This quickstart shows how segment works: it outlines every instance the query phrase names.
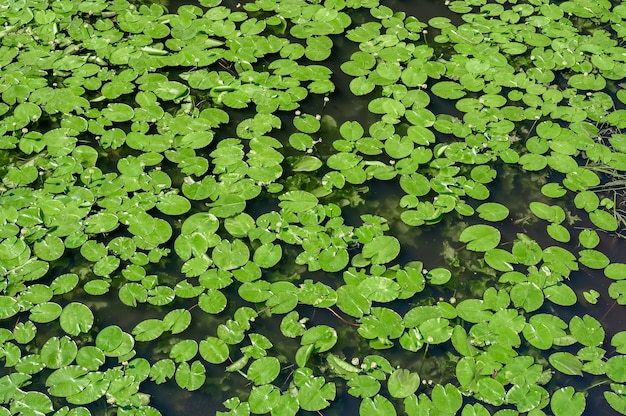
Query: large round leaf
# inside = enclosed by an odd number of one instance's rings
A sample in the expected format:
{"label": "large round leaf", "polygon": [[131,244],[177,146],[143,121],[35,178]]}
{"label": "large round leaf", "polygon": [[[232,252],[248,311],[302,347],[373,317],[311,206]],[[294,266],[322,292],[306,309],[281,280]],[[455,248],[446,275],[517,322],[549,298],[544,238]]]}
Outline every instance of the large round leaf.
{"label": "large round leaf", "polygon": [[247,372],[248,379],[254,382],[256,385],[260,385],[270,383],[277,377],[280,372],[280,362],[274,357],[262,357],[251,364]]}
{"label": "large round leaf", "polygon": [[550,402],[550,406],[555,416],[579,416],[584,412],[586,403],[585,396],[582,392],[575,392],[574,388],[570,386],[566,386],[556,391],[553,395]]}
{"label": "large round leaf", "polygon": [[389,377],[387,386],[390,394],[394,397],[399,398],[404,398],[409,396],[416,391],[420,384],[420,378],[417,373],[413,373],[405,369],[396,369]]}
{"label": "large round leaf", "polygon": [[60,324],[62,329],[68,334],[76,336],[82,332],[86,332],[90,330],[94,321],[94,316],[90,309],[82,303],[73,302],[65,306],[60,316]]}
{"label": "large round leaf", "polygon": [[384,264],[389,262],[396,258],[400,251],[400,243],[395,237],[389,236],[378,236],[368,243],[364,244],[362,252],[363,257],[370,260],[373,264]]}
{"label": "large round leaf", "polygon": [[500,244],[501,235],[498,229],[488,225],[481,224],[468,227],[463,230],[459,238],[460,242],[468,243],[466,247],[469,250],[481,252],[487,251],[496,247]]}

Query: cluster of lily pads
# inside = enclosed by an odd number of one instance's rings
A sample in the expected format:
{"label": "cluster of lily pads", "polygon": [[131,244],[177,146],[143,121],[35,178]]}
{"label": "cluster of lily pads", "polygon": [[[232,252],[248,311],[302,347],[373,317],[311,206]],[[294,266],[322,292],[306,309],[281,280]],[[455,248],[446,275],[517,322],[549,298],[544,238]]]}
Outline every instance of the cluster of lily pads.
{"label": "cluster of lily pads", "polygon": [[[260,0],[222,6],[220,0],[202,0],[169,13],[163,5],[122,0],[17,0],[0,4],[0,137],[2,185],[0,196],[0,360],[0,415],[161,415],[150,393],[163,384],[214,398],[219,415],[340,413],[348,396],[356,398],[361,415],[582,415],[589,396],[599,389],[611,409],[626,415],[626,331],[604,329],[600,312],[563,319],[559,312],[606,297],[621,308],[626,302],[626,265],[600,249],[602,241],[620,237],[625,225],[622,176],[626,168],[626,93],[620,83],[626,76],[626,7],[603,0],[575,0],[556,3],[545,0],[456,0],[445,3],[461,20],[441,16],[425,21],[372,0]],[[509,175],[533,180],[538,190],[508,202],[492,190]],[[605,294],[594,289],[577,294],[569,285],[583,271],[612,281]],[[437,258],[420,256],[420,237],[433,229],[445,229]],[[375,209],[373,186],[398,190],[391,209]],[[351,107],[333,105],[339,95],[350,97]],[[503,229],[517,229],[511,240],[503,239]],[[109,316],[122,308],[131,317]],[[452,114],[440,110],[449,102]]]}

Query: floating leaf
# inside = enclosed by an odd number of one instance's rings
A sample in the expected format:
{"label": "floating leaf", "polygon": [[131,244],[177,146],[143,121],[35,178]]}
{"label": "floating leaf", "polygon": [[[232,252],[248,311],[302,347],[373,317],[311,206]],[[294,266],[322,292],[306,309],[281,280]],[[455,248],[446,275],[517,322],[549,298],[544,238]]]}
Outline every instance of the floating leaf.
{"label": "floating leaf", "polygon": [[462,397],[457,388],[450,384],[446,384],[445,387],[439,384],[437,384],[433,389],[431,395],[434,406],[441,412],[453,414],[457,412],[462,407]]}
{"label": "floating leaf", "polygon": [[68,334],[76,336],[82,332],[86,332],[90,330],[94,321],[94,315],[88,307],[78,302],[72,302],[64,307],[60,317],[60,324],[62,329]]}
{"label": "floating leaf", "polygon": [[372,377],[368,375],[361,374],[354,377],[349,380],[347,384],[350,387],[348,391],[352,396],[365,398],[375,396],[380,390],[381,386],[379,381]]}
{"label": "floating leaf", "polygon": [[162,321],[157,319],[147,319],[139,323],[133,328],[132,333],[137,341],[150,341],[155,339],[159,337],[165,331],[164,325]]}
{"label": "floating leaf", "polygon": [[206,370],[203,364],[199,361],[194,361],[190,366],[189,363],[185,362],[180,363],[175,374],[175,380],[180,387],[190,391],[198,390],[204,383],[206,379]]}
{"label": "floating leaf", "polygon": [[173,194],[167,194],[160,198],[160,201],[156,205],[157,209],[163,213],[167,215],[179,215],[183,214],[187,212],[191,209],[191,203],[186,198],[179,195]]}
{"label": "floating leaf", "polygon": [[580,392],[575,392],[574,387],[569,386],[558,389],[553,395],[550,402],[550,406],[555,416],[580,416],[584,412],[586,403],[584,394]]}
{"label": "floating leaf", "polygon": [[396,369],[389,377],[387,386],[391,395],[397,398],[404,398],[409,396],[416,391],[420,384],[420,376],[416,373],[412,373],[405,369]]}
{"label": "floating leaf", "polygon": [[479,217],[485,220],[495,222],[501,221],[508,217],[510,211],[503,205],[498,203],[488,202],[480,205],[476,210],[479,214]]}
{"label": "floating leaf", "polygon": [[483,252],[495,248],[500,242],[501,235],[497,229],[491,226],[479,224],[468,227],[463,230],[459,238],[461,242],[467,243],[467,249],[469,250]]}
{"label": "floating leaf", "polygon": [[582,376],[582,369],[583,365],[581,361],[570,353],[564,352],[557,352],[549,356],[549,361],[552,366],[559,371],[565,374],[570,375],[577,375]]}
{"label": "floating leaf", "polygon": [[280,371],[280,362],[274,357],[262,357],[251,364],[247,372],[248,379],[252,380],[256,385],[260,385],[270,383],[277,377]]}
{"label": "floating leaf", "polygon": [[199,351],[202,357],[208,362],[214,364],[219,364],[227,360],[229,354],[229,350],[228,346],[225,342],[218,338],[212,337],[208,337],[201,341],[199,345]]}
{"label": "floating leaf", "polygon": [[286,210],[297,213],[309,210],[314,208],[318,204],[318,200],[315,196],[308,192],[302,191],[290,191],[281,195],[279,198],[281,201],[279,204],[280,207]]}
{"label": "floating leaf", "polygon": [[622,383],[626,382],[626,358],[624,355],[620,355],[609,358],[606,363],[606,375],[612,380],[616,382]]}
{"label": "floating leaf", "polygon": [[593,224],[599,228],[606,231],[615,231],[618,227],[618,223],[615,217],[609,213],[601,209],[597,209],[589,213],[589,217]]}
{"label": "floating leaf", "polygon": [[379,236],[374,238],[371,242],[366,243],[363,247],[362,254],[365,259],[370,259],[373,264],[384,264],[389,262],[396,258],[400,251],[400,243],[395,237],[389,236]]}
{"label": "floating leaf", "polygon": [[598,321],[589,315],[584,315],[582,318],[577,316],[572,318],[569,324],[570,330],[573,336],[582,344],[589,347],[598,346],[602,344],[604,340],[605,332],[604,330]]}
{"label": "floating leaf", "polygon": [[392,403],[388,399],[378,394],[371,398],[367,398],[363,399],[359,408],[359,415],[364,416],[372,415],[389,416],[396,416],[397,413]]}

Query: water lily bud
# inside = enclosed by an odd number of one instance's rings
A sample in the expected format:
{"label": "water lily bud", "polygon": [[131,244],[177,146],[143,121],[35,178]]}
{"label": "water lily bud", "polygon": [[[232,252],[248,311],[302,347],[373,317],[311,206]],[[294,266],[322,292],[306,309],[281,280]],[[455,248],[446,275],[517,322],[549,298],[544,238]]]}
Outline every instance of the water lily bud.
{"label": "water lily bud", "polygon": [[295,113],[296,116],[300,116],[301,115],[301,111],[300,110],[296,110]]}
{"label": "water lily bud", "polygon": [[21,128],[23,129],[21,130],[23,134],[25,134],[29,131],[28,128],[24,127],[25,128]]}
{"label": "water lily bud", "polygon": [[329,97],[325,96],[327,97],[324,97],[323,101],[326,103],[330,101]]}
{"label": "water lily bud", "polygon": [[356,366],[359,364],[359,359],[358,357],[354,357],[353,359],[352,357],[351,363]]}
{"label": "water lily bud", "polygon": [[317,119],[315,120],[319,120],[317,121],[321,120],[322,117],[320,116],[322,115],[316,114],[315,118]]}
{"label": "water lily bud", "polygon": [[457,300],[455,297],[451,297],[449,300],[450,305],[451,304],[455,304]]}

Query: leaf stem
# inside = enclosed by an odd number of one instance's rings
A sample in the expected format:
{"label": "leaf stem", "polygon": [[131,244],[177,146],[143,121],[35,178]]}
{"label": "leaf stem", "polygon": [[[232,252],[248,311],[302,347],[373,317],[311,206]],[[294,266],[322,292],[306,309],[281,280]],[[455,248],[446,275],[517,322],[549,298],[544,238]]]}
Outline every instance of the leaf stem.
{"label": "leaf stem", "polygon": [[348,321],[341,316],[331,308],[329,307],[325,308],[328,310],[340,320],[346,324],[357,327],[360,327],[361,325],[362,324],[353,323]]}
{"label": "leaf stem", "polygon": [[617,304],[617,300],[616,299],[613,303],[600,319],[600,321],[601,323],[616,305]]}

